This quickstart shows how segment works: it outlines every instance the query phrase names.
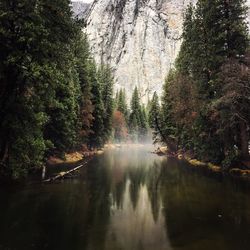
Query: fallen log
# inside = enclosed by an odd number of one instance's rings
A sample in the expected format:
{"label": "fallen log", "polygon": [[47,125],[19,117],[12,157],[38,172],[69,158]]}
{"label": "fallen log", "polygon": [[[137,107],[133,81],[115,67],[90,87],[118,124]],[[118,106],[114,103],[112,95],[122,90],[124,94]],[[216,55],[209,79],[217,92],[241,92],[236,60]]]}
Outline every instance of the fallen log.
{"label": "fallen log", "polygon": [[88,161],[68,171],[58,173],[56,176],[49,178],[43,181],[45,183],[51,182],[65,177],[70,174],[80,169],[85,166],[88,162]]}

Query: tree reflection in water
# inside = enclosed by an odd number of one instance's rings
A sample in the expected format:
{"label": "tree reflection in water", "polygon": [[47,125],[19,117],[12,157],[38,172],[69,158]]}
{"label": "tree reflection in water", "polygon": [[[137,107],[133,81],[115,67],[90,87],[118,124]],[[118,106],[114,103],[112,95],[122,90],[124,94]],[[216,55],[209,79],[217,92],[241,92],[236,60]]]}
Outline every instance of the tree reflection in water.
{"label": "tree reflection in water", "polygon": [[250,243],[250,210],[249,189],[245,190],[241,189],[238,184],[226,179],[215,179],[199,173],[192,172],[184,163],[151,154],[152,148],[145,147],[129,147],[110,150],[92,160],[87,168],[82,169],[82,175],[80,179],[47,185],[41,185],[13,190],[0,190],[1,203],[0,210],[1,221],[0,228],[0,249],[21,250],[39,249],[82,250],[150,250],[154,249],[161,250],[209,250],[213,249],[228,250],[247,250]]}

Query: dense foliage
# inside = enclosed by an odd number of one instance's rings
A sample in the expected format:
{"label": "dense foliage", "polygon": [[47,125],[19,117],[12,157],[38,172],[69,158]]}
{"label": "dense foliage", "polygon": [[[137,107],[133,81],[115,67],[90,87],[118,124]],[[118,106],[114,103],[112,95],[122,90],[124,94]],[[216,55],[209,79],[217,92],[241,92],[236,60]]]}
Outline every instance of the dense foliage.
{"label": "dense foliage", "polygon": [[143,141],[145,137],[147,134],[147,120],[145,112],[143,107],[140,102],[140,99],[137,87],[134,90],[132,97],[131,104],[131,110],[129,118],[129,125],[130,131],[132,138],[133,141]]}
{"label": "dense foliage", "polygon": [[[247,159],[249,155],[250,107],[250,79],[248,43],[248,32],[245,20],[246,16],[246,8],[244,0],[215,1],[199,0],[195,8],[191,4],[186,11],[183,29],[183,41],[175,69],[170,72],[165,82],[163,94],[160,121],[160,125],[152,124],[156,134],[160,136],[160,140],[171,146],[176,145],[176,149],[182,149],[201,159],[218,163],[222,163],[226,168],[238,159]],[[155,115],[160,116],[155,110]]]}
{"label": "dense foliage", "polygon": [[[120,141],[122,136],[116,136],[122,133],[123,135],[122,138],[123,142],[126,137],[126,140],[132,142],[146,142],[149,138],[148,112],[143,104],[141,99],[139,95],[138,89],[139,88],[135,87],[131,99],[130,108],[128,108],[125,90],[121,90],[116,93],[115,104],[116,112],[114,130],[114,139]],[[123,128],[121,127],[117,128],[117,121],[120,120],[120,124],[123,124]],[[124,137],[124,133],[127,136]],[[126,131],[126,133],[123,132]]]}
{"label": "dense foliage", "polygon": [[0,124],[0,174],[5,177],[17,179],[25,177],[30,170],[41,167],[49,156],[56,154],[63,156],[65,152],[79,148],[84,144],[88,144],[94,147],[100,147],[107,141],[111,133],[113,105],[113,80],[111,71],[107,66],[102,66],[98,69],[90,55],[86,36],[82,32],[82,21],[73,19],[69,0],[0,0],[0,7]]}
{"label": "dense foliage", "polygon": [[114,82],[111,68],[106,65],[97,65],[91,56],[86,35],[82,32],[83,20],[73,19],[69,0],[0,0],[0,156],[0,175],[8,178],[17,179],[25,177],[30,170],[41,167],[51,155],[63,156],[66,152],[80,149],[85,144],[92,148],[101,147],[113,136],[116,141],[129,140],[135,142],[143,142],[148,135],[149,125],[153,130],[155,142],[165,142],[173,152],[182,149],[202,159],[220,163],[227,167],[237,159],[245,159],[249,158],[250,96],[250,54],[248,50],[248,31],[245,21],[246,9],[244,0],[215,1],[199,0],[195,8],[191,4],[186,12],[183,28],[183,41],[175,69],[170,71],[165,83],[162,100],[155,93],[147,108],[142,105],[139,91],[135,87],[129,109],[125,90],[119,90],[113,100],[113,88]]}

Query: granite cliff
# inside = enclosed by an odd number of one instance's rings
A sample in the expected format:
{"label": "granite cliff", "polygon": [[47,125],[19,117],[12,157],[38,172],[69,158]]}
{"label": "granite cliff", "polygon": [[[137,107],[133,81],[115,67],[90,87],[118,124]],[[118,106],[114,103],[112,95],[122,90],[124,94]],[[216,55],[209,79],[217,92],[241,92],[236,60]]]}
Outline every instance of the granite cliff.
{"label": "granite cliff", "polygon": [[135,86],[138,86],[142,97],[145,101],[156,91],[160,94],[164,80],[169,70],[173,64],[179,51],[181,39],[183,16],[185,9],[190,2],[195,3],[197,0],[94,0],[86,16],[87,25],[86,29],[89,39],[92,51],[96,59],[97,63],[108,63],[114,68],[116,89],[125,88],[129,97]]}
{"label": "granite cliff", "polygon": [[75,1],[73,2],[72,3],[72,10],[75,18],[76,17],[81,18],[85,18],[89,9],[89,8],[91,5],[92,4],[85,3],[81,1]]}

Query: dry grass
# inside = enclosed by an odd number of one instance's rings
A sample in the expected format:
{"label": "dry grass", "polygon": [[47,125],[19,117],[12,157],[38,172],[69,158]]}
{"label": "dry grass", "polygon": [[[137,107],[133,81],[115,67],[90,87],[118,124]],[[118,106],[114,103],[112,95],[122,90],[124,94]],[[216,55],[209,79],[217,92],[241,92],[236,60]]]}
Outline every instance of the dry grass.
{"label": "dry grass", "polygon": [[215,165],[211,163],[205,163],[200,161],[196,159],[186,158],[187,161],[193,166],[200,168],[205,168],[213,172],[218,173],[222,172],[222,170],[220,166]]}
{"label": "dry grass", "polygon": [[83,160],[84,157],[82,153],[78,152],[73,152],[75,153],[71,153],[65,154],[65,160],[58,157],[53,156],[49,158],[48,163],[50,165],[64,164],[68,164],[77,163],[79,161]]}
{"label": "dry grass", "polygon": [[237,176],[243,177],[247,177],[250,178],[250,170],[243,170],[238,168],[234,168],[230,170],[230,174]]}

